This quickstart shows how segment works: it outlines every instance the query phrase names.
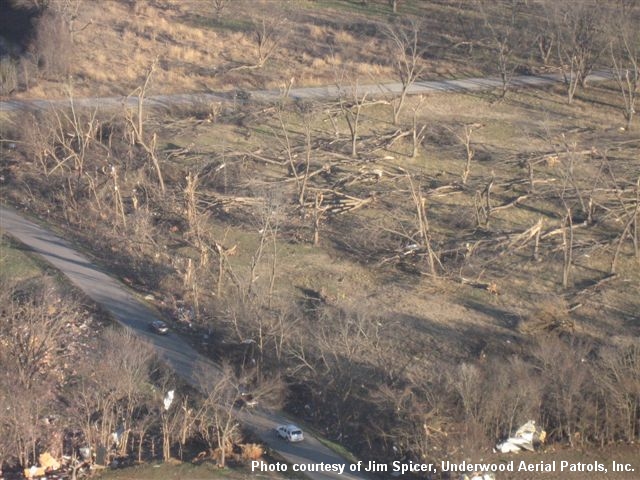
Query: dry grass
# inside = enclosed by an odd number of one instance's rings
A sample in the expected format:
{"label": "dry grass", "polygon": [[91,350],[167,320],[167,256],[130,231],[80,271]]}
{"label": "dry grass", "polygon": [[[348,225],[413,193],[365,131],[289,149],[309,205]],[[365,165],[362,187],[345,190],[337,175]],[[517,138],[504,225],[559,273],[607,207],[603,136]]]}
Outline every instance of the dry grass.
{"label": "dry grass", "polygon": [[[83,2],[76,23],[88,26],[75,35],[74,60],[71,69],[76,95],[82,96],[124,95],[129,93],[139,85],[146,70],[156,57],[161,60],[152,88],[153,93],[174,93],[226,89],[230,85],[243,88],[276,88],[294,76],[298,85],[332,84],[334,80],[334,68],[342,65],[354,71],[365,80],[393,78],[380,31],[372,36],[378,29],[376,22],[387,22],[388,8],[385,2],[379,2],[368,9],[355,8],[347,2],[299,2],[289,6],[280,2],[271,1],[256,3],[244,0],[231,3],[220,18],[216,18],[212,9],[200,1],[163,0],[156,2],[136,2],[133,9],[129,1],[111,0],[106,2]],[[232,68],[255,62],[255,45],[251,28],[252,19],[260,19],[266,10],[270,18],[286,18],[290,20],[287,37],[264,70],[244,70],[239,76]],[[20,97],[55,97],[64,95],[64,86],[56,82],[41,80],[38,87],[19,93]],[[428,72],[461,75],[466,61],[457,63],[443,57],[428,60]],[[403,8],[410,14],[447,15],[448,6],[438,7],[411,1]]]}

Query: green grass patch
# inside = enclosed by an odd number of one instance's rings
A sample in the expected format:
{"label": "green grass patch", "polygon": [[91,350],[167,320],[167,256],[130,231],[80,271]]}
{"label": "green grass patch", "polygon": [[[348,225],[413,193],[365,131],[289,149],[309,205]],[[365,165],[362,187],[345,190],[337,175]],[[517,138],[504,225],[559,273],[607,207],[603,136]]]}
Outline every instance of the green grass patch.
{"label": "green grass patch", "polygon": [[25,252],[21,246],[12,239],[3,234],[0,240],[0,282],[3,283],[10,280],[16,282],[21,282],[41,275],[41,270],[37,263]]}
{"label": "green grass patch", "polygon": [[358,459],[355,455],[348,450],[342,445],[334,442],[323,437],[317,437],[320,442],[328,448],[344,458],[348,461],[352,463],[357,463]]}
{"label": "green grass patch", "polygon": [[359,459],[355,455],[342,445],[326,438],[323,434],[308,424],[297,418],[294,422],[306,433],[310,434],[326,447],[339,455],[349,462],[353,463],[357,463]]}

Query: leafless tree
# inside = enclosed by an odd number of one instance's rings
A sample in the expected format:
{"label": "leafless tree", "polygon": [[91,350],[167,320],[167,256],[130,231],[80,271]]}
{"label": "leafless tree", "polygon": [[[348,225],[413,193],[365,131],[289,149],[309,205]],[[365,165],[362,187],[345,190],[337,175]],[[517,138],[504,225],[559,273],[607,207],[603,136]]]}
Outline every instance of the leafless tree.
{"label": "leafless tree", "polygon": [[72,65],[74,48],[73,43],[72,36],[64,20],[58,15],[53,12],[45,11],[39,18],[37,22],[36,36],[32,45],[32,53],[36,64],[40,72],[46,77],[53,79],[65,77],[69,74]]}
{"label": "leafless tree", "polygon": [[422,62],[423,49],[420,44],[420,24],[415,21],[410,21],[406,20],[395,25],[387,25],[384,30],[388,40],[389,57],[393,62],[393,66],[396,77],[401,81],[401,91],[399,97],[392,103],[393,109],[393,123],[397,124],[407,95],[409,90],[422,73],[424,69]]}
{"label": "leafless tree", "polygon": [[603,39],[606,10],[597,2],[586,0],[578,2],[554,2],[548,11],[554,20],[557,56],[563,73],[567,92],[567,102],[571,104],[578,86],[585,86],[586,79],[603,51]]}
{"label": "leafless tree", "polygon": [[[18,62],[10,58],[3,57],[0,61],[0,95],[9,95],[16,91],[19,85],[18,78]],[[28,80],[24,82],[28,84]]]}
{"label": "leafless tree", "polygon": [[253,28],[252,35],[254,43],[256,58],[255,68],[262,68],[269,59],[275,53],[287,36],[287,27],[285,19],[281,18],[276,18],[266,15],[253,21]]}
{"label": "leafless tree", "polygon": [[[70,109],[68,113],[63,110],[54,110],[53,114],[56,120],[55,143],[58,148],[52,149],[50,155],[56,162],[56,166],[48,173],[53,173],[55,169],[60,168],[71,159],[78,179],[84,175],[84,167],[92,146],[95,142],[96,135],[101,123],[96,119],[97,114],[95,110],[86,116],[77,112],[75,106],[72,92],[69,88]],[[106,146],[101,147],[106,150]]]}
{"label": "leafless tree", "polygon": [[[86,441],[94,450],[99,445],[116,447],[120,454],[129,454],[129,439],[136,423],[142,419],[136,418],[136,412],[149,401],[147,394],[149,390],[151,365],[155,355],[150,347],[141,341],[130,330],[110,329],[105,332],[97,353],[100,359],[99,365],[88,363],[80,367],[79,378],[74,386],[76,392],[72,400],[73,409],[77,413],[78,425],[82,430]],[[117,438],[112,437],[115,431],[120,432]]]}
{"label": "leafless tree", "polygon": [[563,251],[564,260],[563,261],[563,266],[562,285],[564,289],[568,289],[570,278],[571,268],[573,260],[573,231],[572,214],[570,209],[567,209],[567,213],[563,220],[562,229]]}
{"label": "leafless tree", "polygon": [[385,350],[385,327],[377,317],[363,310],[353,311],[340,311],[327,306],[318,312],[320,322],[311,329],[298,332],[303,336],[307,336],[307,340],[291,346],[295,357],[295,367],[306,373],[309,385],[325,385],[322,389],[318,388],[320,400],[336,419],[339,432],[344,435],[344,429],[359,413],[357,408],[358,396],[357,392],[375,370],[368,359],[378,357]]}
{"label": "leafless tree", "polygon": [[311,125],[312,115],[304,115],[303,121],[304,123],[304,136],[305,144],[303,169],[301,170],[299,164],[296,160],[296,155],[290,132],[290,126],[286,125],[281,111],[278,111],[278,119],[282,133],[282,137],[276,136],[279,142],[285,150],[290,170],[295,179],[298,192],[297,198],[299,207],[304,207],[309,178],[312,150],[312,129]]}
{"label": "leafless tree", "polygon": [[[396,387],[383,384],[371,394],[377,420],[371,423],[375,426],[373,435],[390,443],[403,455],[408,455],[419,458],[427,458],[434,450],[443,448],[447,435],[445,425],[451,421],[451,409],[446,406],[453,404],[453,400],[443,387],[444,367],[434,368],[430,364],[428,374],[411,376],[407,385]],[[437,388],[438,394],[434,393]]]}
{"label": "leafless tree", "polygon": [[477,125],[473,124],[465,124],[462,132],[452,130],[452,132],[465,147],[465,165],[461,174],[461,181],[463,185],[467,185],[468,178],[471,171],[471,165],[475,155],[475,151],[472,146],[471,141],[473,132]]}
{"label": "leafless tree", "polygon": [[168,370],[165,365],[159,365],[160,374],[160,378],[154,390],[153,404],[154,411],[159,412],[162,441],[162,454],[164,462],[168,462],[172,457],[172,447],[180,431],[180,427],[183,422],[183,410],[180,405],[185,405],[185,399],[181,397],[177,387],[178,381],[174,374]]}
{"label": "leafless tree", "polygon": [[358,91],[358,83],[357,80],[354,84],[346,88],[343,87],[341,82],[337,84],[340,90],[339,103],[340,108],[349,129],[351,141],[351,157],[358,157],[357,149],[359,134],[361,112],[366,101],[367,93],[360,95]]}
{"label": "leafless tree", "polygon": [[127,451],[128,441],[134,421],[134,413],[144,402],[146,393],[150,380],[150,371],[152,363],[155,357],[155,353],[149,345],[143,342],[130,330],[108,330],[103,334],[105,353],[102,357],[103,365],[118,373],[118,384],[111,387],[117,388],[119,395],[117,410],[118,417],[122,423],[123,433],[120,442],[120,453],[124,455]]}
{"label": "leafless tree", "polygon": [[552,6],[548,3],[542,3],[539,14],[536,16],[535,20],[529,24],[534,30],[535,38],[535,42],[539,59],[545,67],[549,66],[554,50],[557,39],[556,36],[555,21],[552,14]]}
{"label": "leafless tree", "polygon": [[575,339],[566,342],[556,336],[549,336],[539,340],[531,353],[537,362],[535,366],[539,373],[539,383],[544,386],[543,396],[546,400],[544,405],[545,413],[548,422],[553,422],[557,427],[556,436],[568,440],[572,446],[583,439],[575,434],[593,420],[586,415],[589,388],[593,385],[591,367],[588,361],[590,346]]}
{"label": "leafless tree", "polygon": [[620,2],[611,23],[613,30],[610,35],[611,40],[609,47],[614,77],[619,87],[623,102],[623,110],[626,121],[626,129],[630,130],[636,111],[636,104],[637,98],[640,93],[640,34],[637,27],[637,23],[640,18],[640,5],[636,2]]}
{"label": "leafless tree", "polygon": [[414,158],[418,155],[418,149],[424,139],[426,135],[426,129],[427,125],[423,124],[419,126],[418,121],[418,116],[424,101],[425,96],[420,95],[417,103],[413,106],[412,125],[411,135],[412,137],[412,150],[411,157]]}
{"label": "leafless tree", "polygon": [[216,17],[217,18],[221,17],[221,16],[223,12],[230,2],[228,1],[230,0],[212,0],[212,3]]}
{"label": "leafless tree", "polygon": [[613,407],[617,411],[611,416],[619,418],[622,422],[625,440],[631,442],[635,441],[640,433],[640,344],[636,341],[626,345],[603,348],[600,353],[602,374],[597,376],[597,381],[604,386]]}
{"label": "leafless tree", "polygon": [[626,222],[621,234],[618,238],[617,243],[611,263],[610,272],[612,274],[616,273],[618,259],[623,245],[627,237],[630,237],[634,248],[634,253],[637,261],[640,265],[640,259],[639,230],[638,223],[640,215],[640,176],[636,182],[635,191],[636,195],[634,208],[626,211],[626,216],[623,217]]}
{"label": "leafless tree", "polygon": [[137,97],[137,110],[135,119],[130,111],[126,109],[126,117],[133,133],[134,141],[146,151],[150,158],[156,171],[162,194],[164,195],[165,191],[165,186],[161,168],[156,149],[157,143],[157,136],[154,132],[150,141],[145,138],[144,129],[144,103],[149,83],[156,68],[158,59],[154,59],[145,77],[144,83],[133,92]]}
{"label": "leafless tree", "polygon": [[313,245],[315,246],[319,245],[320,237],[320,228],[324,218],[327,212],[327,207],[323,206],[324,196],[321,191],[316,192],[313,204]]}
{"label": "leafless tree", "polygon": [[79,314],[71,304],[61,299],[60,293],[46,277],[43,282],[33,282],[22,284],[7,282],[0,286],[0,372],[0,389],[4,411],[0,418],[0,429],[8,444],[3,445],[10,450],[10,456],[17,458],[22,465],[27,465],[36,460],[37,446],[47,442],[42,423],[45,416],[54,412],[59,371],[55,370],[63,359],[64,331],[66,324],[76,322]]}
{"label": "leafless tree", "polygon": [[202,406],[197,415],[197,427],[200,434],[211,450],[217,446],[220,452],[219,465],[223,467],[226,465],[226,458],[237,438],[239,431],[239,425],[233,410],[241,396],[239,381],[228,364],[222,366],[222,371],[213,370],[204,366],[197,367],[200,389],[203,394]]}
{"label": "leafless tree", "polygon": [[467,425],[474,423],[481,424],[481,409],[484,390],[484,375],[482,369],[478,366],[472,363],[465,362],[458,366],[452,379],[452,383],[461,399]]}
{"label": "leafless tree", "polygon": [[501,82],[501,89],[500,98],[504,99],[514,74],[518,66],[514,52],[514,46],[521,42],[516,37],[520,27],[520,10],[522,5],[519,0],[512,0],[508,6],[500,4],[499,9],[509,9],[506,18],[495,11],[489,11],[490,6],[481,0],[477,0],[478,8],[483,18],[484,24],[488,34],[489,42],[489,46],[494,53],[496,58],[498,72]]}

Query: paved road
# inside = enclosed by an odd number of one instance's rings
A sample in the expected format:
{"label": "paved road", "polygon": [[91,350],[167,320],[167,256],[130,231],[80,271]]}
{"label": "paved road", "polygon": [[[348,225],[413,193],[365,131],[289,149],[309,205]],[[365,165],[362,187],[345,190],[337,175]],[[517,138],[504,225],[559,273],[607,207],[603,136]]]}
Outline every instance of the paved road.
{"label": "paved road", "polygon": [[[75,250],[68,242],[24,217],[11,208],[0,206],[0,229],[27,246],[67,276],[72,283],[96,302],[103,306],[121,324],[133,330],[144,339],[152,343],[161,356],[172,366],[178,374],[195,386],[199,385],[193,373],[196,365],[202,363],[214,370],[219,370],[215,364],[198,353],[184,340],[176,334],[161,336],[151,333],[148,327],[149,322],[158,318],[158,314],[133,295],[126,286],[118,282]],[[274,434],[275,426],[282,423],[289,423],[281,413],[257,409],[239,411],[238,416],[241,421],[252,430],[270,447],[275,450],[292,464],[315,465],[323,463],[328,464],[342,465],[348,473],[348,463],[341,457],[321,444],[317,439],[307,434],[304,442],[292,444],[277,439]],[[336,472],[308,473],[313,480],[357,479],[366,477],[348,474],[340,475]]]}
{"label": "paved road", "polygon": [[[416,81],[408,90],[409,95],[449,92],[480,91],[500,88],[502,84],[499,78],[486,77],[449,80]],[[176,105],[208,104],[213,103],[230,103],[237,100],[233,92],[220,92],[216,93],[201,93],[148,96],[144,103],[149,107],[168,107]],[[304,87],[291,89],[288,96],[295,100],[322,100],[335,99],[340,96],[340,89],[336,86],[325,86],[321,87]],[[0,102],[0,110],[7,111],[46,109],[52,107],[62,107],[70,104],[68,99],[60,100],[8,100]],[[137,104],[137,97],[95,97],[74,99],[75,107],[100,108],[120,108],[124,103],[132,107]],[[511,87],[540,87],[562,82],[563,78],[559,72],[541,75],[524,75],[514,77],[510,83]],[[357,90],[359,95],[366,93],[370,97],[390,96],[399,94],[403,88],[400,83],[358,85]],[[251,98],[267,102],[279,99],[282,94],[280,90],[257,90],[251,92]],[[589,82],[612,79],[610,72],[598,71],[586,77]],[[349,87],[344,91],[349,92]]]}

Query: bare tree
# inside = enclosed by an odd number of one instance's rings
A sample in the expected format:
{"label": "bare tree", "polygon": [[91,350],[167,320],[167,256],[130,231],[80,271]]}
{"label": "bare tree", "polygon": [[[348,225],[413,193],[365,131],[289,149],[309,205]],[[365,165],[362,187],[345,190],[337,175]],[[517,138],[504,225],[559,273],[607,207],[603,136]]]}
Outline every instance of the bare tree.
{"label": "bare tree", "polygon": [[[155,354],[151,346],[143,342],[131,330],[107,330],[103,336],[105,353],[102,357],[103,365],[118,373],[118,382],[117,387],[119,394],[117,406],[117,415],[122,423],[122,434],[120,440],[120,453],[123,455],[127,453],[128,441],[134,421],[135,411],[144,403],[146,393],[150,380],[150,371]],[[112,385],[113,389],[117,385]]]}
{"label": "bare tree", "polygon": [[156,171],[162,194],[164,195],[165,191],[165,186],[160,164],[156,151],[157,141],[157,137],[155,133],[153,134],[150,142],[145,139],[144,130],[144,101],[151,78],[157,67],[157,58],[152,63],[145,77],[144,83],[133,92],[137,97],[137,110],[135,120],[129,110],[126,111],[126,116],[133,132],[134,141],[146,151],[150,158]]}
{"label": "bare tree", "polygon": [[92,22],[91,20],[80,28],[76,27],[76,21],[80,18],[80,14],[85,0],[55,0],[57,1],[50,2],[51,10],[62,19],[63,19],[71,35],[72,41],[74,34],[87,28]]}
{"label": "bare tree", "polygon": [[[573,227],[571,210],[568,207],[566,215],[563,220],[562,229],[563,251],[563,266],[562,285],[564,289],[567,289],[569,285],[571,269],[573,258]],[[568,230],[568,236],[567,233],[567,228]]]}
{"label": "bare tree", "polygon": [[63,334],[66,324],[75,322],[79,314],[71,304],[61,299],[60,294],[48,278],[43,281],[20,284],[10,282],[0,285],[0,388],[4,411],[0,418],[0,428],[7,444],[3,446],[24,466],[36,461],[37,447],[48,443],[42,419],[53,412],[58,391],[56,366],[63,362],[64,348]]}
{"label": "bare tree", "polygon": [[426,135],[426,124],[418,125],[418,115],[420,111],[424,101],[424,96],[420,94],[417,104],[415,104],[413,108],[411,137],[412,135],[412,150],[411,157],[414,158],[418,155],[418,149],[424,139]]}
{"label": "bare tree", "polygon": [[547,3],[543,3],[540,13],[530,25],[534,30],[535,38],[535,42],[539,59],[545,67],[548,67],[554,51],[555,44],[557,40],[554,19],[551,14],[551,6]]}
{"label": "bare tree", "polygon": [[471,144],[472,136],[474,129],[478,126],[474,124],[465,124],[462,132],[453,131],[454,134],[465,147],[465,165],[461,174],[461,181],[463,185],[466,185],[471,169],[471,164],[475,155],[475,151]]}
{"label": "bare tree", "polygon": [[578,2],[553,2],[552,7],[548,10],[554,20],[557,56],[563,73],[566,87],[568,104],[572,102],[578,86],[585,86],[586,78],[603,51],[603,41],[604,25],[607,21],[604,17],[606,11],[596,2],[587,0]]}
{"label": "bare tree", "polygon": [[628,345],[603,348],[600,354],[602,369],[602,375],[597,375],[597,381],[604,386],[610,400],[618,414],[614,416],[622,420],[625,441],[634,442],[640,433],[640,345],[637,341]]}
{"label": "bare tree", "polygon": [[255,68],[262,68],[269,59],[277,50],[282,43],[286,39],[287,33],[287,26],[283,18],[277,18],[265,16],[253,21],[253,28],[252,35],[254,43],[256,58]]}
{"label": "bare tree", "polygon": [[212,0],[212,3],[214,10],[216,18],[220,18],[223,12],[230,2],[228,1],[230,0]]}
{"label": "bare tree", "polygon": [[624,242],[628,236],[630,237],[634,248],[634,253],[637,261],[640,265],[640,256],[639,233],[638,221],[640,216],[640,176],[636,182],[635,191],[636,191],[635,206],[632,210],[628,210],[625,218],[626,222],[622,232],[618,238],[617,243],[611,263],[610,272],[612,274],[616,273],[617,263]]}
{"label": "bare tree", "polygon": [[32,53],[34,57],[34,62],[42,74],[46,77],[54,79],[61,77],[66,77],[70,71],[72,63],[74,50],[72,36],[63,18],[53,12],[49,12],[45,11],[39,18],[37,22],[36,36],[32,45]]}
{"label": "bare tree", "polygon": [[345,90],[339,82],[338,87],[340,91],[339,101],[339,105],[349,129],[351,141],[351,157],[357,157],[357,145],[359,132],[361,111],[366,101],[367,93],[364,93],[361,97],[358,91],[358,83],[357,81]]}
{"label": "bare tree", "polygon": [[[95,142],[96,134],[100,126],[100,122],[96,118],[97,113],[95,110],[87,116],[82,115],[77,112],[75,107],[73,95],[69,87],[68,97],[69,95],[70,109],[68,113],[63,110],[54,110],[54,115],[56,120],[55,143],[59,148],[51,150],[50,155],[56,160],[56,166],[48,173],[51,173],[71,159],[78,178],[83,177],[85,163],[89,155],[91,147]],[[101,145],[103,149],[107,148]]]}
{"label": "bare tree", "polygon": [[278,118],[282,132],[282,138],[277,136],[279,142],[285,150],[290,170],[295,179],[298,192],[298,206],[304,207],[309,177],[312,149],[312,140],[311,127],[312,115],[304,115],[304,126],[305,146],[303,171],[301,172],[298,164],[291,139],[290,127],[285,124],[281,111],[278,111]]}
{"label": "bare tree", "polygon": [[184,410],[180,406],[185,405],[186,400],[180,396],[177,390],[178,381],[174,374],[166,369],[165,365],[158,365],[161,375],[154,390],[153,405],[154,411],[159,412],[162,441],[162,454],[164,462],[168,462],[172,457],[172,447],[176,438],[180,432],[180,426],[184,423],[182,418]]}
{"label": "bare tree", "polygon": [[423,50],[419,43],[420,29],[420,24],[413,20],[411,21],[404,21],[394,25],[390,25],[386,26],[385,31],[388,41],[389,55],[393,62],[394,73],[401,83],[401,91],[399,97],[392,103],[393,109],[393,123],[397,124],[407,95],[409,90],[422,73],[424,69],[422,62]]}
{"label": "bare tree", "polygon": [[519,22],[521,2],[517,0],[512,0],[508,7],[500,4],[500,10],[505,9],[509,10],[507,18],[503,18],[496,12],[490,12],[485,2],[478,0],[477,2],[478,8],[483,18],[484,24],[489,36],[489,46],[494,52],[496,59],[498,72],[501,82],[501,89],[500,98],[504,100],[511,80],[518,66],[514,52],[514,44],[520,43],[516,36],[519,31]]}
{"label": "bare tree", "polygon": [[588,402],[587,393],[592,384],[591,367],[585,360],[589,356],[590,346],[572,338],[567,343],[555,335],[538,339],[537,345],[532,349],[532,354],[536,361],[536,368],[539,372],[539,383],[544,386],[543,398],[547,399],[544,406],[547,421],[555,424],[557,429],[555,435],[559,438],[566,438],[573,447],[577,441],[582,441],[583,437],[576,434],[581,430],[581,426],[593,421],[586,414],[586,406]]}
{"label": "bare tree", "polygon": [[[77,414],[77,426],[83,431],[85,440],[94,450],[99,445],[107,447],[114,446],[121,455],[129,454],[130,439],[135,424],[141,420],[139,416],[140,407],[147,403],[150,380],[150,371],[155,354],[149,346],[140,340],[130,330],[110,329],[105,332],[97,353],[100,359],[99,366],[88,363],[79,368],[79,377],[74,386],[75,394],[72,400],[73,409]],[[118,432],[114,438],[113,432]]]}
{"label": "bare tree", "polygon": [[[319,311],[320,321],[311,331],[301,333],[313,339],[308,348],[309,357],[305,359],[302,355],[302,344],[298,348],[297,361],[300,362],[300,368],[304,368],[309,376],[308,383],[319,386],[324,385],[319,394],[324,405],[336,419],[339,434],[344,434],[346,428],[359,414],[358,407],[358,392],[362,385],[368,383],[366,379],[375,371],[369,359],[379,357],[384,350],[385,326],[375,317],[362,310],[351,312],[338,311],[328,307]],[[309,368],[313,364],[316,368]]]}
{"label": "bare tree", "polygon": [[640,16],[640,5],[636,2],[627,3],[621,2],[616,13],[615,18],[612,22],[613,29],[609,47],[614,77],[619,87],[623,102],[623,109],[627,131],[631,128],[635,113],[637,97],[640,92],[640,34],[637,27],[637,22]]}
{"label": "bare tree", "polygon": [[230,366],[227,364],[222,367],[222,372],[203,366],[198,367],[198,380],[203,397],[201,409],[198,413],[198,431],[211,450],[217,446],[220,452],[219,465],[223,467],[226,465],[226,458],[236,440],[239,433],[239,427],[234,410],[236,403],[241,397],[240,385]]}

